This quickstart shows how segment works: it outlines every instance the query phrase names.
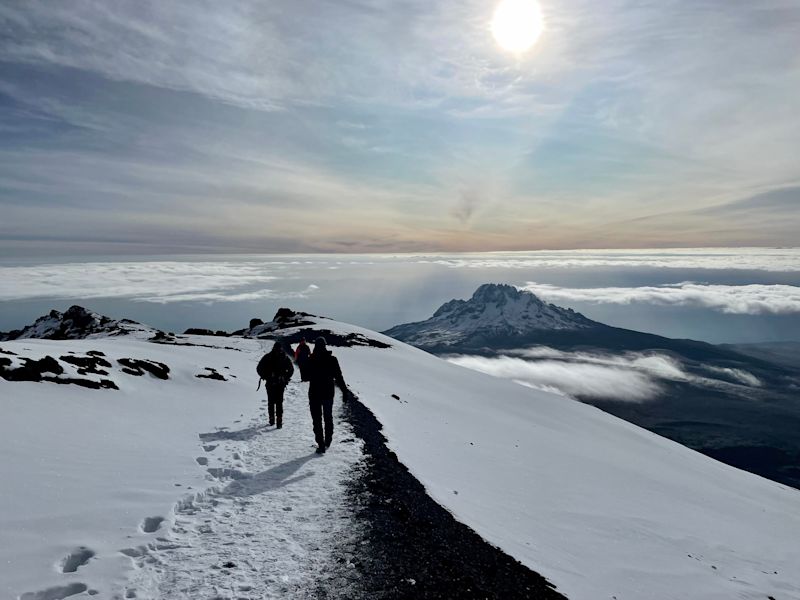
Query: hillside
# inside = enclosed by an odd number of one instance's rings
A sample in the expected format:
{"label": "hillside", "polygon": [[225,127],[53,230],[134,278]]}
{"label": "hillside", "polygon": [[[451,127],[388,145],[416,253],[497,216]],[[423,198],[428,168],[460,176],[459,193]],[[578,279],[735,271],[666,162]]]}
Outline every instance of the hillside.
{"label": "hillside", "polygon": [[[292,383],[284,431],[263,428],[253,374],[256,360],[269,341],[245,337],[177,336],[170,342],[152,343],[146,335],[65,340],[3,341],[4,370],[49,355],[65,370],[59,377],[81,377],[60,357],[103,355],[112,366],[99,368],[119,389],[88,389],[75,385],[0,380],[0,447],[5,457],[0,474],[11,493],[0,496],[0,526],[7,541],[0,552],[0,577],[6,593],[34,599],[57,598],[91,589],[150,598],[189,584],[197,595],[267,597],[312,594],[315,580],[348,597],[436,597],[435,570],[423,566],[437,555],[420,541],[417,555],[376,583],[370,559],[379,550],[364,532],[375,528],[374,511],[403,499],[390,478],[375,488],[377,458],[360,459],[380,424],[387,445],[436,502],[490,543],[550,581],[568,598],[785,598],[799,595],[800,492],[725,465],[584,404],[459,367],[377,333],[310,315],[303,327],[381,344],[334,347],[349,386],[378,420],[374,427],[348,421],[348,408],[337,401],[337,446],[322,458],[313,458],[301,383]],[[158,362],[170,367],[168,379],[122,372],[120,358]],[[352,496],[343,486],[356,481],[373,486],[372,500]],[[451,577],[454,586],[480,585],[485,575]],[[299,328],[270,328],[269,335],[291,337]],[[546,592],[518,592],[498,597],[537,597]],[[461,561],[470,561],[473,543],[460,550]],[[395,519],[415,519],[413,509],[402,509]],[[54,572],[52,564],[76,566],[73,572]],[[224,381],[198,376],[221,372]],[[390,520],[398,534],[406,528]],[[424,534],[424,526],[406,527]]]}

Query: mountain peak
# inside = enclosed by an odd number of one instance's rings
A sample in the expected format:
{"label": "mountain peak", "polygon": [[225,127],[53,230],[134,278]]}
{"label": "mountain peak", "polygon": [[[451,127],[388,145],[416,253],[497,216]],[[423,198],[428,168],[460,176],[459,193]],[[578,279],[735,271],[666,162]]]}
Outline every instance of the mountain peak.
{"label": "mountain peak", "polygon": [[490,339],[516,338],[543,331],[585,329],[599,324],[572,310],[545,303],[531,292],[505,284],[486,283],[478,287],[469,300],[454,299],[442,305],[431,318],[425,321],[400,325],[388,330],[387,334],[412,344],[427,347],[453,346],[474,343],[478,344]]}

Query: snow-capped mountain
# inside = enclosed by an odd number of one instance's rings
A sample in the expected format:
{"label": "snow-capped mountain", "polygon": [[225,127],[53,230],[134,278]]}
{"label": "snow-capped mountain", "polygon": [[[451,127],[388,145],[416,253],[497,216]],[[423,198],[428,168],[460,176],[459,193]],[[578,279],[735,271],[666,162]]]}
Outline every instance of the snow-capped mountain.
{"label": "snow-capped mountain", "polygon": [[[728,466],[587,405],[457,366],[377,333],[335,321],[303,315],[302,325],[267,330],[287,341],[305,329],[330,332],[332,339],[369,339],[379,344],[334,347],[347,383],[359,399],[336,404],[334,444],[322,458],[315,455],[303,383],[296,376],[287,390],[283,430],[267,428],[254,381],[255,364],[272,343],[257,337],[177,336],[170,342],[133,335],[59,340],[29,338],[0,343],[0,357],[11,365],[54,357],[79,369],[87,356],[107,361],[96,365],[118,389],[0,380],[0,478],[5,486],[0,498],[0,589],[5,597],[35,600],[90,594],[105,598],[240,597],[308,597],[322,584],[330,598],[432,597],[429,579],[436,577],[434,546],[414,546],[415,558],[396,570],[373,566],[375,547],[419,530],[427,540],[443,534],[428,511],[415,521],[416,507],[396,479],[382,480],[375,495],[366,498],[347,492],[355,481],[373,482],[377,458],[363,455],[376,438],[386,460],[399,460],[437,504],[480,536],[446,560],[449,569],[463,564],[464,597],[476,597],[487,583],[473,558],[476,546],[487,542],[546,578],[571,600],[606,598],[700,598],[714,600],[800,597],[800,492]],[[397,534],[372,538],[362,519],[388,509]],[[378,423],[374,431],[363,433],[350,422],[350,401],[371,410]],[[118,365],[169,366],[168,379]],[[531,589],[498,597],[555,597]],[[445,537],[437,547],[448,552],[458,541]],[[380,573],[394,575],[381,584]]]}
{"label": "snow-capped mountain", "polygon": [[495,340],[526,336],[534,332],[547,331],[573,331],[595,327],[599,324],[572,310],[545,303],[532,293],[504,284],[485,284],[480,286],[468,300],[454,299],[442,305],[431,318],[421,322],[398,325],[386,331],[386,335],[420,347],[479,346]]}
{"label": "snow-capped mountain", "polygon": [[74,305],[64,312],[53,310],[48,314],[39,318],[32,324],[27,326],[20,330],[15,330],[5,333],[0,332],[0,340],[9,340],[33,338],[62,340],[67,339],[81,339],[89,337],[137,334],[155,335],[160,331],[128,319],[115,320],[88,310],[78,305]]}

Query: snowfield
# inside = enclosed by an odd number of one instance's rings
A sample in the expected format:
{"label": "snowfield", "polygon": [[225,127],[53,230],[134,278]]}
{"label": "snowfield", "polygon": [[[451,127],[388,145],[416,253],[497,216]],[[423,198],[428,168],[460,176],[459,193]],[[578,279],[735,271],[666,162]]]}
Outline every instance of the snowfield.
{"label": "snowfield", "polygon": [[[100,350],[110,358],[131,357],[165,362],[172,370],[167,381],[112,372],[119,390],[93,390],[51,383],[0,382],[0,443],[3,492],[0,496],[0,591],[36,600],[99,589],[102,598],[132,590],[140,597],[156,597],[165,590],[187,590],[188,581],[206,579],[205,592],[231,597],[295,596],[326,573],[308,566],[319,558],[312,549],[332,536],[347,535],[347,518],[336,481],[361,459],[359,441],[340,444],[322,458],[305,460],[313,445],[302,384],[293,383],[286,404],[287,426],[279,432],[258,429],[263,392],[255,393],[254,365],[269,341],[199,336],[186,340],[238,350],[155,344],[131,336],[70,341],[22,340],[0,343],[1,348],[29,357]],[[556,584],[572,600],[715,599],[800,598],[800,492],[725,465],[582,403],[463,368],[369,330],[321,319],[319,325],[341,333],[355,332],[394,345],[390,348],[334,348],[349,386],[380,420],[391,448],[437,501],[486,539]],[[227,589],[208,570],[222,552],[238,565],[247,556],[255,559],[247,577]],[[207,366],[238,377],[223,382],[196,378]],[[314,526],[323,514],[336,514],[343,529]],[[265,559],[288,554],[290,558],[260,572]],[[277,473],[280,485],[273,485],[269,469],[288,463],[293,466]],[[307,501],[320,486],[326,490],[314,508]],[[63,573],[59,562],[68,557],[76,572]],[[50,588],[63,590],[55,595],[35,594]],[[286,538],[302,522],[299,538]],[[224,539],[243,550],[220,547]],[[349,435],[340,423],[336,439]]]}

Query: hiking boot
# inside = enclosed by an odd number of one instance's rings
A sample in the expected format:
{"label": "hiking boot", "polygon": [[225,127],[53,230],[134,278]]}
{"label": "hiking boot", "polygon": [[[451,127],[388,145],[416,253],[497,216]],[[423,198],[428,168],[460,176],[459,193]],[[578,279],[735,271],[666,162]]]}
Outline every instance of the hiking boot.
{"label": "hiking boot", "polygon": [[269,421],[268,425],[270,426],[274,426],[275,422],[274,424],[274,421]]}
{"label": "hiking boot", "polygon": [[278,422],[276,426],[277,429],[281,429],[282,427],[282,423],[280,422]]}
{"label": "hiking boot", "polygon": [[326,449],[329,448],[333,440],[329,439],[325,441],[325,447]]}
{"label": "hiking boot", "polygon": [[319,446],[316,450],[315,452],[318,454],[324,454],[326,450],[326,447],[324,446]]}

